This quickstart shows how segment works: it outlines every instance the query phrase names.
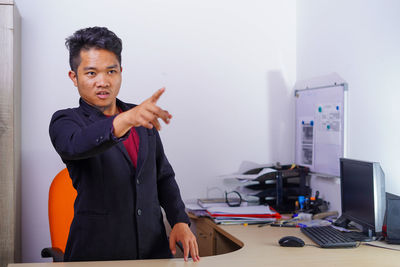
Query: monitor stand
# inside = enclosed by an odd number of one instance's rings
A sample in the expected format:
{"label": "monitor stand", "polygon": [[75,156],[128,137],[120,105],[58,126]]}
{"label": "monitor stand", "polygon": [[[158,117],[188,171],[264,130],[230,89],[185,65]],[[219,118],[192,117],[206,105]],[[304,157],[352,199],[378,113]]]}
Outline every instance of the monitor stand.
{"label": "monitor stand", "polygon": [[[355,241],[364,241],[366,242],[371,241],[373,240],[372,233],[371,231],[369,234],[362,232],[354,231],[350,231],[352,232],[343,232],[344,235],[354,240]],[[334,222],[333,221],[333,225],[344,228],[348,229],[348,226],[351,221],[348,219],[341,216]]]}
{"label": "monitor stand", "polygon": [[344,228],[347,228],[349,223],[350,223],[350,220],[347,219],[342,216],[340,216],[334,223],[333,221],[333,225]]}

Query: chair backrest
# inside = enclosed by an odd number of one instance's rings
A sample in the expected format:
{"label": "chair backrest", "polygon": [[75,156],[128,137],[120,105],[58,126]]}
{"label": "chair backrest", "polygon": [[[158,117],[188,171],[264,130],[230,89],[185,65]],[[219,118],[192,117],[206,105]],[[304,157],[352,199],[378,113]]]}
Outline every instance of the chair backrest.
{"label": "chair backrest", "polygon": [[49,194],[48,210],[50,231],[52,247],[56,247],[62,250],[64,254],[69,232],[70,227],[74,214],[74,203],[77,193],[73,186],[67,169],[65,168],[55,176],[50,187]]}

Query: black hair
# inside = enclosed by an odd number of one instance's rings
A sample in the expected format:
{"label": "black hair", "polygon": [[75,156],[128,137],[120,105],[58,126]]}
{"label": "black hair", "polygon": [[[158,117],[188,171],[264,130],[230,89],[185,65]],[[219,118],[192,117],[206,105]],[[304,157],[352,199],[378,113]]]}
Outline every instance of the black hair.
{"label": "black hair", "polygon": [[114,53],[118,60],[121,66],[121,60],[122,42],[120,38],[113,32],[109,30],[105,27],[95,27],[90,27],[78,30],[71,36],[67,38],[65,44],[69,52],[69,61],[71,69],[76,73],[78,67],[81,62],[80,54],[81,50],[88,50],[92,48],[99,49],[104,49]]}

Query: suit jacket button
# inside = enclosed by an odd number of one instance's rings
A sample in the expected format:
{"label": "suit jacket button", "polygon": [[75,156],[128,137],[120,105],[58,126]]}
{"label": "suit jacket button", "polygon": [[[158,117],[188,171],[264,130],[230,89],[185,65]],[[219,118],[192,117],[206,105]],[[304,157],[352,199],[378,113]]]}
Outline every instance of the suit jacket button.
{"label": "suit jacket button", "polygon": [[140,184],[140,180],[138,179],[136,179],[137,184],[139,185]]}
{"label": "suit jacket button", "polygon": [[142,214],[142,210],[140,209],[139,210],[138,208],[137,213],[139,216]]}
{"label": "suit jacket button", "polygon": [[96,142],[99,143],[99,138],[98,139],[97,137]]}

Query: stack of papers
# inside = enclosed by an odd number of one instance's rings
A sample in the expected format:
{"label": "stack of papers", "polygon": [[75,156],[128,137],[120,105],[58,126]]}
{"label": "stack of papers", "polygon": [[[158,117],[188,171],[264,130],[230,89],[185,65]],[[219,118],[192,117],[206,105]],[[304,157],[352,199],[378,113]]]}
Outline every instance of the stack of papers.
{"label": "stack of papers", "polygon": [[230,224],[237,223],[235,224],[246,223],[265,223],[274,221],[282,216],[274,210],[268,206],[260,205],[256,206],[232,207],[211,207],[207,208],[207,213],[213,218],[216,223],[226,224]]}
{"label": "stack of papers", "polygon": [[[229,207],[227,203],[225,198],[216,198],[206,199],[202,198],[204,199],[198,199],[197,204],[201,207],[205,209],[207,209],[213,207]],[[246,202],[242,201],[240,206],[246,206],[249,204]],[[230,198],[231,201],[229,202],[233,203],[239,199],[235,198],[237,199]]]}

